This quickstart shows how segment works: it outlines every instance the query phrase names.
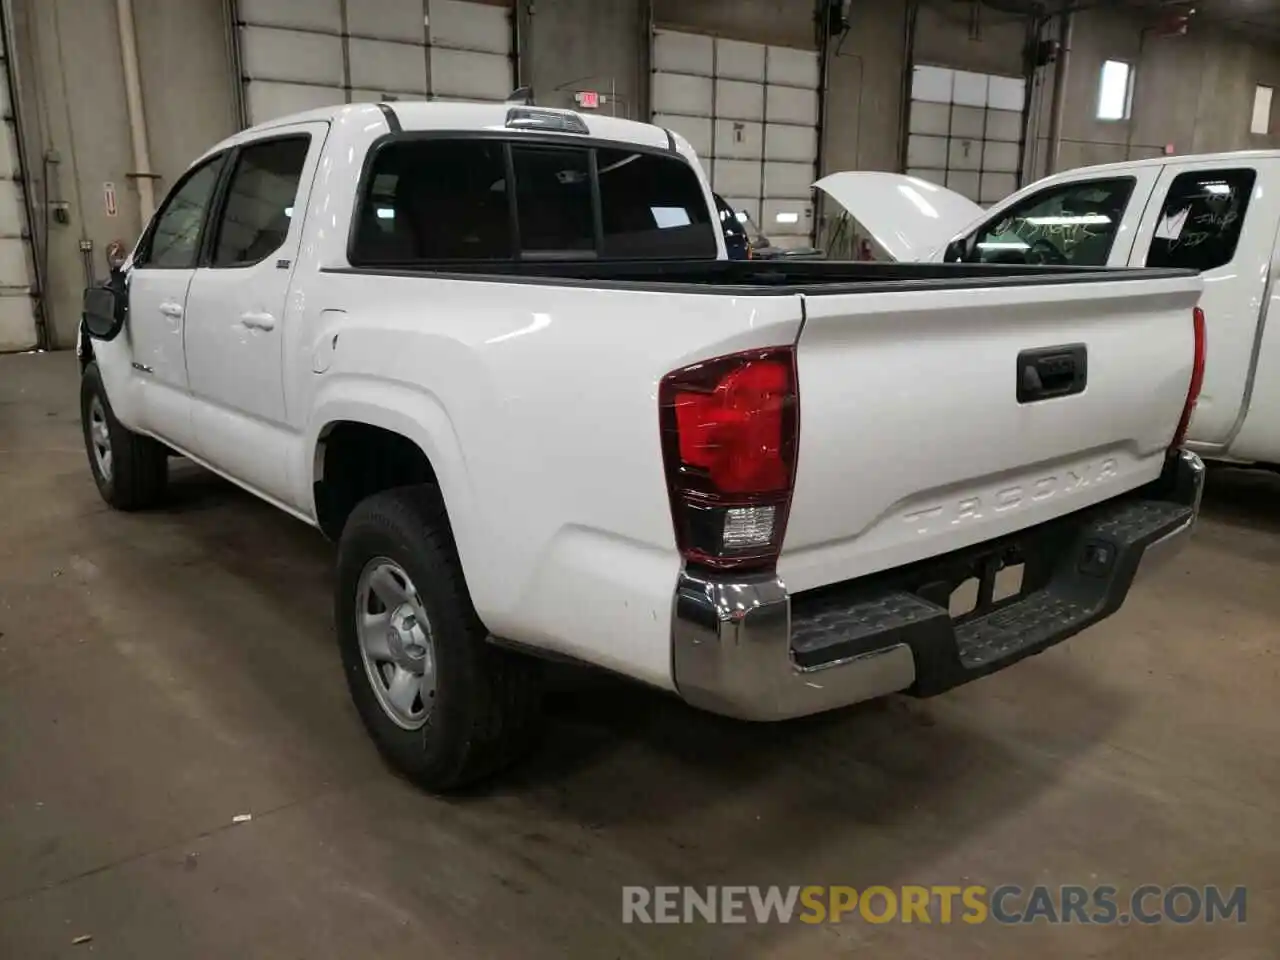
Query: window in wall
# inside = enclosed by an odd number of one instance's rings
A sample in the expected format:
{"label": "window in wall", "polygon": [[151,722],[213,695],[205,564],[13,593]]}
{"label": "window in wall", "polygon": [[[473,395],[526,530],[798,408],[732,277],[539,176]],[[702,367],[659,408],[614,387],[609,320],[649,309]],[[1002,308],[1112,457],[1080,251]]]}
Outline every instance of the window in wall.
{"label": "window in wall", "polygon": [[1255,170],[1246,168],[1182,173],[1173,179],[1157,222],[1147,261],[1147,266],[1189,268],[1203,271],[1226,265],[1233,259],[1242,228],[1256,177]]}
{"label": "window in wall", "polygon": [[288,235],[294,211],[294,206],[310,143],[310,136],[298,136],[251,144],[240,152],[228,189],[226,201],[220,218],[212,267],[246,266],[260,262],[283,245]]}
{"label": "window in wall", "polygon": [[158,217],[148,244],[148,249],[139,266],[161,268],[193,268],[196,264],[201,227],[215,187],[225,156],[219,156],[191,173],[175,189],[165,203]]}
{"label": "window in wall", "polygon": [[717,254],[715,235],[705,197],[696,174],[687,164],[667,157],[610,149],[600,149],[597,154],[603,234],[602,257],[620,259],[693,258],[714,258]]}
{"label": "window in wall", "polygon": [[1264,135],[1269,133],[1271,116],[1271,110],[1273,94],[1273,87],[1258,85],[1255,89],[1255,94],[1250,129],[1253,134]]}
{"label": "window in wall", "polygon": [[1053,187],[1032,196],[998,215],[975,234],[968,260],[976,262],[1105,266],[1135,183],[1128,177],[1077,182]]}
{"label": "window in wall", "polygon": [[1130,114],[1133,74],[1132,66],[1124,61],[1108,60],[1103,65],[1101,70],[1097,111],[1097,118],[1101,120],[1115,121],[1128,119]]}
{"label": "window in wall", "polygon": [[407,139],[386,144],[378,151],[368,175],[351,250],[352,264],[386,264],[437,261],[510,259],[512,252],[503,143],[493,141],[471,140]]}

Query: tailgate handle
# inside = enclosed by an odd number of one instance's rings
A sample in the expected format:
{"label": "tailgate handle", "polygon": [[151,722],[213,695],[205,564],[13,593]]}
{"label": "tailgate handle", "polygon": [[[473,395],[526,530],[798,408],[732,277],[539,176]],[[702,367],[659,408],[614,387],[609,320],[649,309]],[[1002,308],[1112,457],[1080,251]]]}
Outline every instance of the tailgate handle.
{"label": "tailgate handle", "polygon": [[1084,344],[1063,345],[1025,350],[1019,353],[1017,360],[1017,401],[1022,404],[1078,394],[1084,391],[1087,383],[1087,350]]}

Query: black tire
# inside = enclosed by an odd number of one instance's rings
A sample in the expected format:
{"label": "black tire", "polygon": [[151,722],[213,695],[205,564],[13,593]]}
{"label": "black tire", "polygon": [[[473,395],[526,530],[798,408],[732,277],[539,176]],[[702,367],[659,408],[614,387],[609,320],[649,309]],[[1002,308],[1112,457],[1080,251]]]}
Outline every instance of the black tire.
{"label": "black tire", "polygon": [[[82,372],[80,395],[82,430],[91,471],[100,494],[109,505],[122,511],[134,511],[154,506],[163,499],[168,477],[168,459],[165,447],[154,439],[133,432],[118,421],[105,391],[96,362],[90,362]],[[96,452],[91,423],[95,403],[100,407],[110,441],[111,465],[109,475],[104,472]]]}
{"label": "black tire", "polygon": [[[376,494],[359,504],[345,524],[339,542],[335,606],[338,640],[350,694],[362,720],[381,752],[398,771],[429,791],[443,792],[459,788],[504,769],[530,749],[540,725],[542,682],[540,662],[488,643],[486,630],[472,607],[441,499],[432,487],[405,487]],[[356,623],[361,576],[370,562],[383,558],[399,566],[415,585],[420,603],[430,622],[434,650],[435,690],[425,724],[416,730],[405,729],[390,717],[379,701],[362,654]]]}

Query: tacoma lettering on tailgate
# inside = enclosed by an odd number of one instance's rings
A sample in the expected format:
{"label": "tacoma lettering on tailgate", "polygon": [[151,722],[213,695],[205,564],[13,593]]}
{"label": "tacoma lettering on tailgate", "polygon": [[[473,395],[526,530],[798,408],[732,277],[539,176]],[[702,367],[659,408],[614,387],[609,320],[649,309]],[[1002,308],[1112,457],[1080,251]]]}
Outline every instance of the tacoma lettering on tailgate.
{"label": "tacoma lettering on tailgate", "polygon": [[1097,463],[1084,464],[1028,482],[1011,485],[978,494],[971,494],[956,500],[905,513],[902,518],[908,523],[915,525],[919,534],[927,534],[945,526],[954,526],[1017,509],[1028,503],[1040,503],[1062,494],[1070,494],[1087,487],[1107,482],[1117,476],[1118,471],[1115,459],[1107,459]]}

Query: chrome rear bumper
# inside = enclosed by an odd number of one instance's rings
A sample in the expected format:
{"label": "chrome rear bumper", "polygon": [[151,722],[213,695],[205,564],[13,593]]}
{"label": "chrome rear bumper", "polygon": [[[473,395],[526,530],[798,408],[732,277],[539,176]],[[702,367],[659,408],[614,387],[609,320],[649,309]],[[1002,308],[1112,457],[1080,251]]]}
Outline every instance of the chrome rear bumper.
{"label": "chrome rear bumper", "polygon": [[[1170,558],[1190,537],[1198,513],[1205,472],[1199,457],[1185,451],[1172,458],[1159,481],[1135,495],[957,554],[823,590],[821,599],[807,598],[799,606],[776,575],[731,579],[690,571],[682,573],[674,598],[673,671],[678,692],[690,704],[720,714],[751,720],[778,720],[821,712],[902,690],[929,696],[995,671],[1055,644],[1119,609],[1137,573]],[[951,620],[943,598],[929,593],[939,580],[962,578],[957,570],[1021,551],[1033,581],[1024,595],[974,617]]]}

